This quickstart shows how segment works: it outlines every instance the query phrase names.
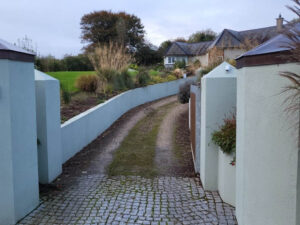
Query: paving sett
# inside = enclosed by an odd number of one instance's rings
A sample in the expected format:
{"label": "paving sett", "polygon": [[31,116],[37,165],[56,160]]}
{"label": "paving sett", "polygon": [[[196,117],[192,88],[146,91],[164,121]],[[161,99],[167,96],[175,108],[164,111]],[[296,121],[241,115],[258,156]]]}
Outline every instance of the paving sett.
{"label": "paving sett", "polygon": [[[109,177],[103,173],[103,159],[107,152],[111,152],[117,146],[109,147],[115,140],[118,136],[120,143],[123,137],[120,133],[128,133],[122,130],[132,127],[125,124],[137,120],[138,115],[142,113],[143,107],[128,114],[107,132],[82,151],[75,156],[66,163],[63,168],[63,172],[56,181],[49,185],[40,187],[40,205],[32,212],[18,223],[19,225],[68,224],[84,224],[88,225],[93,224],[148,224],[167,225],[178,224],[222,224],[232,225],[237,224],[235,217],[235,208],[223,202],[217,192],[212,192],[204,191],[199,178],[197,177],[185,177],[172,175],[160,176],[155,178],[149,179],[137,176],[121,176]],[[173,101],[177,97],[171,97],[152,104],[152,106],[166,104],[170,101]]]}
{"label": "paving sett", "polygon": [[235,217],[235,211],[233,207],[223,202],[217,192],[210,192],[204,191],[200,182],[199,178],[169,177],[160,177],[149,179],[136,176],[126,176],[109,177],[105,175],[83,175],[76,178],[72,178],[68,185],[60,189],[56,189],[46,192],[41,195],[41,203],[38,208],[18,223],[19,225],[50,224],[140,224],[207,224],[237,224]]}

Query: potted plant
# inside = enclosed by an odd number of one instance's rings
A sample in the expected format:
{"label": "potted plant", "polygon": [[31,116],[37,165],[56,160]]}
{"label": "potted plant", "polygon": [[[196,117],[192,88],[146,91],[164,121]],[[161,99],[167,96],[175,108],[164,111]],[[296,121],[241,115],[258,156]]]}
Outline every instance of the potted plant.
{"label": "potted plant", "polygon": [[235,176],[236,169],[235,167],[236,159],[235,155],[236,145],[236,119],[234,114],[229,117],[224,119],[224,123],[221,125],[219,130],[213,132],[212,137],[212,142],[219,146],[218,159],[218,188],[221,198],[222,196],[223,201],[227,203],[235,206],[235,183],[236,185]]}

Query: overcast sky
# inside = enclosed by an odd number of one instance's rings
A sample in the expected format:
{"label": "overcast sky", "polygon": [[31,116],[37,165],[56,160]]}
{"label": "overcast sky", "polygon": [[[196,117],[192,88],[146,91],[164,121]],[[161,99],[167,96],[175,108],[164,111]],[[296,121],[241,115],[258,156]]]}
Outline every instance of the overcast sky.
{"label": "overcast sky", "polygon": [[100,10],[125,11],[128,13],[134,14],[140,18],[146,30],[146,37],[149,41],[158,46],[163,40],[172,39],[178,37],[187,37],[195,31],[210,28],[217,32],[219,32],[226,28],[237,30],[243,30],[275,25],[275,18],[281,13],[284,18],[289,20],[295,17],[285,6],[293,3],[289,0],[1,0],[0,15],[0,38],[13,43],[26,35],[37,45],[38,52],[42,55],[50,54],[60,58],[65,54],[76,54],[80,52],[83,46],[80,37],[80,19],[84,14]]}

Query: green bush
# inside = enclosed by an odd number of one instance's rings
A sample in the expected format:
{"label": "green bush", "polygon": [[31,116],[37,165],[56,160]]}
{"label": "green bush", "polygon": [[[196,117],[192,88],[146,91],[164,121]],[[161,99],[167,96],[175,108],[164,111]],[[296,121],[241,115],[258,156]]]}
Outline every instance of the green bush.
{"label": "green bush", "polygon": [[63,101],[65,104],[69,104],[71,101],[71,94],[67,87],[61,84],[60,87],[61,85],[61,97]]}
{"label": "green bush", "polygon": [[194,81],[186,81],[184,84],[180,85],[179,90],[177,97],[178,97],[178,101],[183,104],[190,102],[189,101],[190,95],[190,87],[193,83],[194,85]]}
{"label": "green bush", "polygon": [[172,81],[177,80],[177,77],[173,75],[168,75],[166,79],[168,80],[166,81]]}
{"label": "green bush", "polygon": [[128,71],[125,70],[120,73],[115,74],[113,80],[113,89],[117,91],[120,91],[130,89],[134,87],[134,83],[131,76],[130,75]]}
{"label": "green bush", "polygon": [[139,68],[140,67],[136,64],[130,64],[129,68],[134,70],[138,70]]}
{"label": "green bush", "polygon": [[176,68],[184,69],[186,67],[186,63],[185,60],[180,60],[182,61],[176,61],[174,65],[175,69]]}
{"label": "green bush", "polygon": [[150,80],[151,80],[149,75],[147,71],[145,70],[140,70],[138,74],[137,75],[136,79],[137,83],[137,86],[146,86]]}
{"label": "green bush", "polygon": [[126,88],[125,82],[122,76],[120,75],[122,74],[116,74],[113,79],[112,84],[112,86],[113,90],[117,91],[121,91],[126,89]]}
{"label": "green bush", "polygon": [[80,76],[77,78],[75,86],[80,90],[84,92],[86,92],[95,93],[98,87],[99,83],[99,79],[97,75],[82,75],[84,76]]}
{"label": "green bush", "polygon": [[213,132],[212,136],[212,140],[215,144],[219,146],[224,153],[229,154],[234,153],[236,148],[236,120],[235,115],[233,115],[229,118],[225,118],[224,121],[224,123],[220,128],[219,130]]}
{"label": "green bush", "polygon": [[155,83],[160,83],[165,82],[165,79],[161,78],[163,77],[157,76],[152,76],[151,79],[155,85]]}

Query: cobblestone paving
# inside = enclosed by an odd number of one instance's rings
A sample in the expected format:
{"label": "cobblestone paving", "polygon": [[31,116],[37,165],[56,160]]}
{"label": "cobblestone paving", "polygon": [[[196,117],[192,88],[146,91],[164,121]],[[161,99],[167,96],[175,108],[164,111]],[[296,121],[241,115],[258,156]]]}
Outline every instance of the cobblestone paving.
{"label": "cobblestone paving", "polygon": [[201,186],[199,178],[165,177],[161,177],[150,179],[135,176],[129,177],[112,177],[110,178],[105,175],[83,175],[73,180],[72,185],[68,185],[59,190],[53,190],[46,193],[41,196],[41,203],[39,207],[19,223],[24,225],[43,224],[161,224],[226,224],[230,225],[237,224],[234,215],[234,208],[227,204],[222,202],[217,192],[205,192]]}

